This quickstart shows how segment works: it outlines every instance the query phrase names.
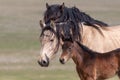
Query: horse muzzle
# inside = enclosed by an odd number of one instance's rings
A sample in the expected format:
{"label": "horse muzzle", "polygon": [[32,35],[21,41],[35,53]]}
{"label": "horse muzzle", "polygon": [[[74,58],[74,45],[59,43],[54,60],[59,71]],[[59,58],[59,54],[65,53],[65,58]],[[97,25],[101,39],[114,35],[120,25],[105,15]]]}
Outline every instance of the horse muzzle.
{"label": "horse muzzle", "polygon": [[48,67],[49,65],[49,59],[46,55],[46,60],[40,59],[39,61],[38,59],[38,64],[42,67]]}
{"label": "horse muzzle", "polygon": [[38,59],[38,64],[42,67],[48,67],[49,65],[49,61],[45,61],[43,60],[39,61]]}
{"label": "horse muzzle", "polygon": [[64,58],[60,58],[59,60],[61,64],[65,64],[65,62]]}

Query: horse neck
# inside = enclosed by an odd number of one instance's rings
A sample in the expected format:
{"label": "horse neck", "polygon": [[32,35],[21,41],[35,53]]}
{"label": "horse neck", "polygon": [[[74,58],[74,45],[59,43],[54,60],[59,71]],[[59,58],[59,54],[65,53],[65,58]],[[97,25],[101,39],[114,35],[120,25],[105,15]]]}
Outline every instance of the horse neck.
{"label": "horse neck", "polygon": [[[95,50],[95,51],[97,50],[93,48],[96,48],[93,46],[95,46],[98,44],[98,39],[100,41],[101,39],[101,41],[104,40],[104,34],[101,29],[101,27],[98,28],[102,31],[101,32],[99,31],[95,28],[91,26],[82,25],[81,28],[83,29],[80,29],[81,40],[78,41],[80,42],[91,49]],[[98,48],[102,48],[102,45],[101,47],[102,43],[101,45],[99,44],[100,47]],[[95,42],[96,40],[97,42]],[[99,42],[99,43],[100,43],[101,42]],[[96,45],[95,45],[95,44],[96,44]]]}
{"label": "horse neck", "polygon": [[82,66],[83,65],[85,60],[90,58],[91,56],[88,52],[84,50],[76,43],[74,43],[74,50],[75,50],[73,54],[72,58],[75,64],[80,66],[81,68]]}

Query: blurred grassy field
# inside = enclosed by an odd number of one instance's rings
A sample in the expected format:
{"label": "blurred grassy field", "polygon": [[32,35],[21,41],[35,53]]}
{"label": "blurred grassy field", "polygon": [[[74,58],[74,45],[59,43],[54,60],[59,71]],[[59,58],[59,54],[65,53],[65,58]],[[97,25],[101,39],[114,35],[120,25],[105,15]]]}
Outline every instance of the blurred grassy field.
{"label": "blurred grassy field", "polygon": [[[37,62],[38,57],[39,53],[40,44],[39,39],[40,29],[39,24],[39,20],[43,18],[44,11],[46,10],[45,5],[46,1],[50,4],[61,4],[65,1],[65,5],[71,7],[75,5],[77,7],[81,10],[92,16],[94,18],[102,21],[107,23],[111,25],[116,25],[120,24],[120,0],[0,0],[0,80],[79,80],[79,77],[78,77],[76,72],[74,63],[71,61],[64,65],[61,65],[58,60],[58,57],[51,62],[50,67],[46,68],[43,68],[38,65]],[[119,78],[115,77],[111,79],[109,80],[119,80],[117,79]]]}

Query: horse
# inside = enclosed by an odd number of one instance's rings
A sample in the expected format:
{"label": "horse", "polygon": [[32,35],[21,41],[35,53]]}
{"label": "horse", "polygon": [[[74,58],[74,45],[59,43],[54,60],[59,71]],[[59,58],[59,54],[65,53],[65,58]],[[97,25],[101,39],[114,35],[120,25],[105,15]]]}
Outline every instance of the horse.
{"label": "horse", "polygon": [[[120,26],[108,27],[92,26],[90,25],[92,24],[86,23],[79,23],[79,27],[78,27],[73,23],[75,22],[69,21],[66,22],[58,23],[54,23],[53,21],[53,25],[49,26],[43,22],[40,22],[41,28],[42,28],[42,32],[40,37],[41,45],[42,43],[41,48],[40,55],[38,61],[43,67],[46,67],[46,63],[48,67],[48,65],[51,59],[53,59],[53,58],[57,52],[59,47],[64,43],[64,40],[69,40],[76,41],[80,42],[88,47],[93,50],[99,52],[107,52],[115,49],[120,47]],[[52,30],[48,30],[48,34],[45,28],[44,30],[44,28],[48,27],[46,26],[51,27],[49,28],[53,30],[51,31]],[[55,46],[52,46],[53,45]],[[98,45],[100,46],[97,46]]]}
{"label": "horse", "polygon": [[69,20],[73,20],[76,24],[78,27],[78,23],[81,22],[88,22],[92,25],[95,26],[93,25],[106,26],[104,27],[108,26],[108,24],[101,21],[95,19],[90,16],[84,12],[80,11],[77,7],[72,7],[70,8],[66,6],[65,6],[64,2],[62,5],[57,4],[49,5],[47,2],[46,5],[46,10],[44,14],[44,18],[45,24],[51,23],[50,22],[52,19],[55,23],[64,22],[65,22]]}
{"label": "horse", "polygon": [[[78,39],[79,31],[78,32],[79,28],[78,22],[84,22],[88,23],[93,26],[97,25],[102,26],[108,26],[107,24],[101,21],[97,20],[95,20],[95,19],[91,17],[87,14],[81,11],[77,8],[75,7],[69,8],[64,5],[64,2],[62,5],[54,4],[56,5],[51,5],[51,6],[46,3],[46,7],[47,9],[44,14],[44,18],[45,24],[50,24],[51,19],[52,20],[56,23],[65,23],[69,20],[73,20],[74,22],[74,26],[77,26],[75,27],[74,28],[75,31],[74,32],[73,30],[74,34],[73,36],[77,36],[77,40]],[[51,48],[49,44],[45,44],[43,40],[45,39],[43,39],[41,40],[43,44],[42,45],[43,49],[41,48],[42,55],[41,56],[43,57],[41,57],[40,56],[40,60],[41,61],[43,61],[39,63],[47,64],[46,63],[46,61],[49,61],[49,58],[45,57],[49,55],[46,54],[49,52],[49,53],[51,57],[53,53],[57,52],[58,49],[54,48],[57,50],[54,51],[50,49],[48,49],[48,46],[46,47],[47,46],[43,46],[45,45],[49,45],[49,48]],[[66,39],[71,38],[71,37],[70,33],[68,36],[68,33],[66,34],[66,32],[68,32],[70,32],[66,30],[70,30],[72,28],[68,27],[67,28],[69,29],[65,30],[67,29],[63,27],[62,28],[66,29],[61,31],[65,32],[63,31],[65,31],[66,36],[64,36],[68,38]],[[51,41],[49,40],[45,42],[50,42],[51,44]],[[57,25],[60,27],[62,26]],[[42,25],[41,27],[43,28]],[[57,42],[56,44],[58,44]],[[46,49],[47,48],[47,51]],[[42,58],[42,60],[41,59],[41,58]]]}
{"label": "horse", "polygon": [[102,80],[107,79],[111,77],[112,77],[117,74],[119,77],[120,79],[120,48],[104,53],[100,53],[92,50],[80,43],[76,41],[72,42],[73,41],[65,41],[62,47],[62,53],[60,58],[60,62],[63,64],[65,64],[71,57],[72,59],[76,65],[76,69],[78,74],[80,78],[80,80]]}

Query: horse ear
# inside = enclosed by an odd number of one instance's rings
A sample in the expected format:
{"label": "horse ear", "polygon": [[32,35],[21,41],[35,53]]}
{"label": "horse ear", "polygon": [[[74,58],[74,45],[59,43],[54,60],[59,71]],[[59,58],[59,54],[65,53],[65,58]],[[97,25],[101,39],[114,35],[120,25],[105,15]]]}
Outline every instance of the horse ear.
{"label": "horse ear", "polygon": [[65,6],[64,1],[63,3],[60,7],[60,8],[62,11]]}
{"label": "horse ear", "polygon": [[49,5],[50,4],[46,3],[46,7],[48,10],[49,6]]}
{"label": "horse ear", "polygon": [[43,29],[45,26],[45,25],[41,19],[39,23],[41,28]]}
{"label": "horse ear", "polygon": [[50,25],[54,30],[56,30],[56,26],[54,22],[54,21],[51,20]]}

